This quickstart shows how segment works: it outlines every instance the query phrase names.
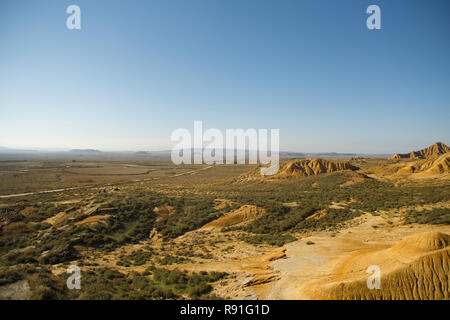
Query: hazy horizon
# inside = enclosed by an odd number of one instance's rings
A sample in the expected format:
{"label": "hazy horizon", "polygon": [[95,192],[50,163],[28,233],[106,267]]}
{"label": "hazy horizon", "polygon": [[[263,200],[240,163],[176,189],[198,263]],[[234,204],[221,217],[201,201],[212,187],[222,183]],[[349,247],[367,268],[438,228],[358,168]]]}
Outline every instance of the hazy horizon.
{"label": "hazy horizon", "polygon": [[[11,147],[0,145],[0,151],[4,150],[18,151],[27,152],[25,151],[34,152],[54,152],[87,151],[97,151],[107,153],[124,153],[131,152],[129,153],[142,152],[171,152],[172,147],[160,148],[134,149],[105,149],[92,147],[82,148],[78,148],[58,147],[54,148],[30,147]],[[428,147],[436,143],[440,142],[446,144],[445,142],[441,141],[438,141],[422,147],[418,147],[414,149],[410,149],[401,151],[389,152],[379,152],[375,153],[367,152],[359,152],[358,150],[342,152],[340,151],[330,151],[325,150],[319,151],[297,150],[280,150],[279,153],[292,153],[315,154],[327,153],[346,154],[389,155],[397,153],[408,153],[412,151],[417,151]],[[246,150],[252,152],[258,152],[258,150]],[[204,146],[205,150],[213,148],[208,148]],[[224,147],[223,150],[227,150]]]}

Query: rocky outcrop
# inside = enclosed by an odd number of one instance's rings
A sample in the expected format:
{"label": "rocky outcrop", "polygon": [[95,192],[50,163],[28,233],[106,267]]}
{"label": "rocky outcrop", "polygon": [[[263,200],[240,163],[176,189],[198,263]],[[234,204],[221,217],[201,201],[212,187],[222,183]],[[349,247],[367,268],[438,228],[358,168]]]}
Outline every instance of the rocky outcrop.
{"label": "rocky outcrop", "polygon": [[301,160],[296,160],[290,161],[283,166],[280,171],[275,177],[304,177],[313,175],[317,175],[325,173],[348,170],[357,170],[358,168],[352,165],[347,162],[340,162],[321,159],[305,159]]}

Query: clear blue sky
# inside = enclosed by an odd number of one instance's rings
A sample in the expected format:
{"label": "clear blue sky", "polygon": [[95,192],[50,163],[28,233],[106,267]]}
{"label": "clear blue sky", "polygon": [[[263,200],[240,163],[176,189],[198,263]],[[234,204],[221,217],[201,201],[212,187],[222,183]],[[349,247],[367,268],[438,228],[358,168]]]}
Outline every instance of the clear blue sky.
{"label": "clear blue sky", "polygon": [[[319,152],[325,151],[386,153],[403,152],[424,147],[437,141],[450,143],[450,1],[381,0],[280,0],[171,0],[145,1],[63,0],[45,1],[4,0],[0,2],[0,146],[28,148],[95,148],[109,150],[151,150],[171,147],[170,134],[174,129],[183,127],[193,130],[193,120],[203,120],[205,128],[279,128],[281,150]],[[366,28],[366,9],[371,3],[381,6],[382,30],[371,31]],[[82,30],[66,29],[66,7],[72,4],[81,6]]]}

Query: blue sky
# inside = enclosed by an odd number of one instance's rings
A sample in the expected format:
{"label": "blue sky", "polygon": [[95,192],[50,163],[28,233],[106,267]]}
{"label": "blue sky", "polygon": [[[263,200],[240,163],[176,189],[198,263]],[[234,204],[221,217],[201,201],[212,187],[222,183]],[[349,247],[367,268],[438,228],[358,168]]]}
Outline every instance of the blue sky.
{"label": "blue sky", "polygon": [[[263,0],[175,0],[144,1],[17,0],[0,2],[0,146],[28,148],[95,148],[107,150],[150,150],[171,148],[170,133],[177,128],[193,129],[193,120],[202,120],[205,128],[280,128],[280,149],[289,151],[384,153],[404,152],[424,147],[437,141],[450,143],[450,2],[446,0],[421,1],[411,0],[320,0],[267,1]],[[66,25],[66,9],[71,3],[81,7],[81,30],[67,30]],[[382,30],[366,29],[366,8],[372,4],[380,5]]]}

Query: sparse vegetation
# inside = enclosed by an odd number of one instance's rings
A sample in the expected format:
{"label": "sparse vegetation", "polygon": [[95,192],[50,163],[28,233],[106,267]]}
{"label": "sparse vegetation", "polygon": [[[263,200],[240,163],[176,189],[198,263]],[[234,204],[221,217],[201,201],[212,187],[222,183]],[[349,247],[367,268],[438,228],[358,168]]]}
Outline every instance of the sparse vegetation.
{"label": "sparse vegetation", "polygon": [[180,199],[175,204],[175,213],[164,217],[156,223],[156,229],[162,234],[165,239],[171,239],[181,235],[189,231],[194,230],[217,218],[230,209],[229,207],[219,210],[214,209],[214,198],[209,197],[198,199],[195,198],[191,199]]}
{"label": "sparse vegetation", "polygon": [[415,210],[411,210],[407,212],[405,221],[408,223],[432,224],[441,224],[450,225],[450,209],[445,209],[435,208],[431,210],[420,210],[422,211]]}
{"label": "sparse vegetation", "polygon": [[173,299],[186,297],[193,298],[210,298],[208,295],[212,288],[210,284],[226,276],[224,273],[212,273],[204,272],[191,274],[177,270],[170,270],[159,268],[149,268],[148,271],[141,273],[134,272],[128,275],[109,269],[99,269],[95,271],[89,271],[84,274],[83,282],[84,288],[76,298],[93,300],[102,299],[130,299],[134,300],[141,299]]}
{"label": "sparse vegetation", "polygon": [[[2,189],[9,185],[8,193],[32,191],[62,186],[51,173],[64,177],[72,175],[67,186],[117,181],[126,178],[120,171],[127,174],[143,170],[142,165],[163,179],[143,182],[131,182],[118,186],[75,189],[57,193],[34,194],[21,197],[0,199],[0,286],[26,280],[30,287],[29,298],[36,299],[168,299],[215,298],[212,292],[215,282],[226,277],[225,273],[180,271],[179,268],[194,266],[194,271],[203,263],[211,261],[225,263],[227,258],[238,259],[258,250],[265,250],[269,246],[280,247],[315,231],[329,230],[334,238],[352,219],[368,213],[380,219],[389,212],[403,212],[404,223],[437,224],[450,224],[449,210],[438,205],[450,199],[450,187],[447,183],[424,184],[396,184],[389,180],[361,179],[356,183],[346,183],[355,176],[348,172],[327,173],[300,178],[252,180],[235,183],[236,177],[249,170],[249,166],[218,166],[213,169],[214,180],[206,169],[195,174],[178,176],[180,172],[190,172],[193,168],[175,167],[163,163],[153,164],[141,164],[123,169],[123,164],[91,163],[71,163],[71,169],[67,169],[59,162],[43,162],[35,165],[40,169],[26,176],[31,179],[28,188],[22,176],[10,177],[2,181]],[[65,290],[66,272],[56,276],[50,272],[71,264],[76,264],[83,268],[83,290]],[[4,169],[10,165],[13,170],[24,167],[32,171],[33,162],[0,165]],[[320,246],[312,241],[306,241],[311,249]],[[231,214],[239,211],[244,218],[238,219]],[[379,231],[379,224],[370,227],[373,232]],[[108,167],[118,171],[108,176]]]}

